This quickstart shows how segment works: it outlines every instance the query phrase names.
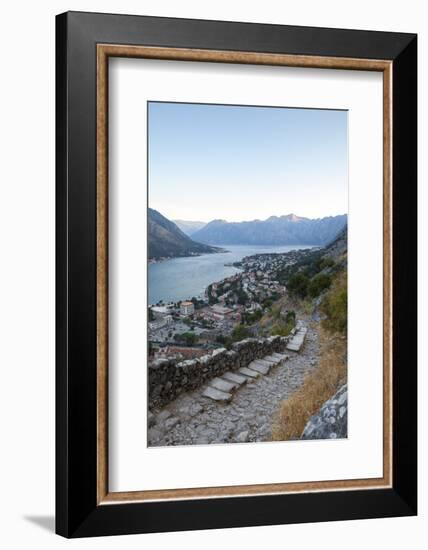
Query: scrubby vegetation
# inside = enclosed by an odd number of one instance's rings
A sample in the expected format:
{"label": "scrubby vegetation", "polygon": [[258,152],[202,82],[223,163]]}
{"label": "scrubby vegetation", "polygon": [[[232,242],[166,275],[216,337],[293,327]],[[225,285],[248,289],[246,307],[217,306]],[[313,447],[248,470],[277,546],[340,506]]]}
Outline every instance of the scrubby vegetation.
{"label": "scrubby vegetation", "polygon": [[325,258],[320,257],[317,251],[303,261],[291,266],[287,271],[282,273],[283,278],[290,294],[302,299],[308,297],[312,299],[317,297],[324,291],[329,288],[332,282],[332,276],[329,272],[334,272],[335,263],[333,259],[327,257]]}
{"label": "scrubby vegetation", "polygon": [[217,335],[216,341],[224,346],[225,348],[230,349],[233,343],[243,340],[250,337],[250,333],[248,329],[244,325],[240,324],[235,327],[232,332],[231,336]]}
{"label": "scrubby vegetation", "polygon": [[235,326],[232,332],[232,338],[234,342],[240,341],[249,337],[250,333],[246,327],[241,324],[236,326]]}
{"label": "scrubby vegetation", "polygon": [[331,276],[324,273],[319,273],[312,278],[309,282],[307,288],[307,293],[311,298],[315,298],[319,296],[322,292],[330,287],[332,281]]}
{"label": "scrubby vegetation", "polygon": [[324,314],[325,318],[322,323],[324,327],[331,332],[336,332],[345,336],[347,332],[347,272],[343,272],[337,276],[331,288],[325,296],[321,304],[321,310]]}
{"label": "scrubby vegetation", "polygon": [[262,318],[263,314],[262,310],[257,310],[251,313],[247,312],[243,312],[243,323],[250,325],[258,321]]}
{"label": "scrubby vegetation", "polygon": [[184,344],[188,346],[193,346],[197,343],[198,339],[197,335],[195,333],[191,332],[184,332],[186,333],[179,334],[175,334],[174,336],[174,340],[180,343]]}
{"label": "scrubby vegetation", "polygon": [[282,279],[286,285],[289,293],[298,304],[300,309],[309,315],[315,311],[320,314],[321,320],[319,324],[319,353],[318,366],[306,378],[298,390],[288,399],[282,402],[272,428],[273,439],[280,440],[299,439],[310,417],[315,414],[328,399],[346,382],[347,372],[347,273],[346,266],[347,254],[346,245],[333,258],[316,251],[290,267],[281,274]]}
{"label": "scrubby vegetation", "polygon": [[319,367],[306,377],[302,385],[290,398],[282,402],[272,428],[273,440],[282,440],[299,439],[309,418],[318,411],[325,401],[329,399],[346,380],[347,371],[346,364],[347,345],[345,337],[337,334],[332,334],[324,330],[320,330],[320,352]]}
{"label": "scrubby vegetation", "polygon": [[276,336],[288,336],[293,328],[295,327],[296,320],[296,316],[294,311],[288,311],[284,317],[278,316],[277,321],[273,326],[271,330],[271,335]]}
{"label": "scrubby vegetation", "polygon": [[298,297],[302,299],[306,298],[309,281],[308,276],[302,272],[298,272],[292,275],[288,281],[287,288],[290,294]]}

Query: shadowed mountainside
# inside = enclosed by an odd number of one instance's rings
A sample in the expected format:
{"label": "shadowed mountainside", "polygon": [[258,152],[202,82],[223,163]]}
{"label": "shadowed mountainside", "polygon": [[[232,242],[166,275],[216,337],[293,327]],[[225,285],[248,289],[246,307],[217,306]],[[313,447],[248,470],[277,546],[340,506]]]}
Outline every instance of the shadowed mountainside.
{"label": "shadowed mountainside", "polygon": [[223,249],[196,242],[182,232],[177,225],[166,218],[156,210],[148,208],[148,235],[149,259],[155,259],[169,257],[178,257],[220,252]]}

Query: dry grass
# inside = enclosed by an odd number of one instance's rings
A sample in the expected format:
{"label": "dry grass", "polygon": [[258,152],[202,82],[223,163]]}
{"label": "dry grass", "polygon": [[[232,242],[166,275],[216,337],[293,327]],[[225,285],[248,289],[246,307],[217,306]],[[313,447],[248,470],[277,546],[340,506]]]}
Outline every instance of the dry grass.
{"label": "dry grass", "polygon": [[346,354],[347,350],[346,336],[332,335],[321,329],[319,336],[320,340],[320,349],[319,366],[310,374],[306,376],[302,385],[290,398],[282,402],[272,428],[273,440],[282,440],[299,439],[309,418],[318,411],[325,401],[332,397],[339,387],[346,382],[347,370]]}

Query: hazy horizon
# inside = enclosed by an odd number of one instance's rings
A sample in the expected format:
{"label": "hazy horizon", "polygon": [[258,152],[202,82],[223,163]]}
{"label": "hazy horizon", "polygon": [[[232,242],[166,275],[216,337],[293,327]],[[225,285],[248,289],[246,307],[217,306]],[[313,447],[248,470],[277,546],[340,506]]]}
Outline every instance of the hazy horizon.
{"label": "hazy horizon", "polygon": [[348,213],[348,132],[346,111],[273,107],[260,107],[148,102],[148,165],[149,205],[171,220],[210,222],[215,219],[223,219],[229,222],[264,220],[272,216],[282,216],[293,213],[299,217],[314,219]]}

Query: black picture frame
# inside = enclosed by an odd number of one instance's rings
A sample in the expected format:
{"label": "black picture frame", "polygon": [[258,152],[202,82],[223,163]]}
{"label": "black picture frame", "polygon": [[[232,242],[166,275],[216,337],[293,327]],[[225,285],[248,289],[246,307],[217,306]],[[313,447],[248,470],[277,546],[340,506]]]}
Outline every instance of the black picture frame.
{"label": "black picture frame", "polygon": [[[56,388],[56,533],[66,537],[76,537],[342,520],[416,515],[417,509],[417,150],[417,35],[410,34],[165,18],[73,12],[67,12],[56,17]],[[393,403],[393,479],[392,488],[331,491],[224,498],[97,504],[97,468],[96,277],[96,173],[97,169],[96,116],[96,47],[99,43],[318,56],[328,56],[393,61],[392,158],[393,193],[392,197],[393,305],[392,313],[393,355],[392,399]]]}

